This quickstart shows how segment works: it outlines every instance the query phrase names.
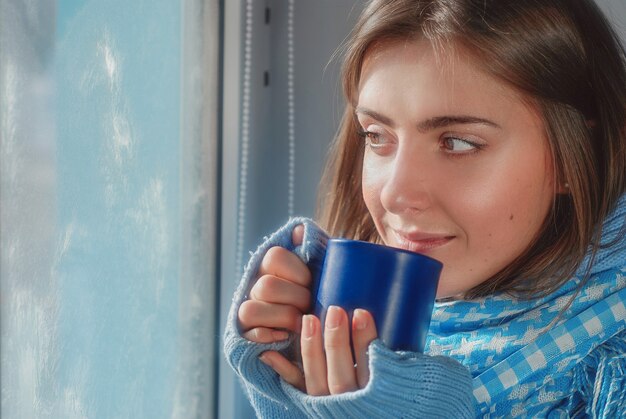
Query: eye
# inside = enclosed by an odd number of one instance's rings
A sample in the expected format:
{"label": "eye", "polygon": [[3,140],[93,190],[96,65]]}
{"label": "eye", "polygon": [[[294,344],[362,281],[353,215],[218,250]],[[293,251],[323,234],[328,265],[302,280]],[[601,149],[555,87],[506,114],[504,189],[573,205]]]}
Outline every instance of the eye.
{"label": "eye", "polygon": [[366,144],[374,148],[379,147],[385,144],[387,142],[386,141],[383,135],[375,132],[367,131],[365,134]]}
{"label": "eye", "polygon": [[449,136],[442,139],[442,147],[447,153],[454,154],[471,154],[479,151],[485,146],[477,142],[466,139],[453,136]]}
{"label": "eye", "polygon": [[374,150],[380,150],[389,145],[391,143],[384,134],[372,131],[363,130],[359,132],[359,136],[365,139],[365,145]]}

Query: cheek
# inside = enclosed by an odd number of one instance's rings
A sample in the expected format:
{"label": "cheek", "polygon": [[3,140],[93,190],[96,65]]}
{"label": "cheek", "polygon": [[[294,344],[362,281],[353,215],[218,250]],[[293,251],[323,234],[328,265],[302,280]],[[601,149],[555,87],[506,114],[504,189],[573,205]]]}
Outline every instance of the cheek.
{"label": "cheek", "polygon": [[514,167],[510,166],[506,176],[495,176],[474,189],[471,194],[465,194],[463,213],[467,222],[469,236],[473,245],[483,243],[485,252],[507,253],[518,254],[522,252],[538,233],[550,209],[553,195],[551,177],[545,166],[534,164],[521,164]]}
{"label": "cheek", "polygon": [[370,213],[374,213],[380,202],[380,187],[378,177],[371,175],[374,173],[373,168],[368,166],[367,159],[365,159],[363,166],[361,182],[362,184],[362,195],[365,203]]}

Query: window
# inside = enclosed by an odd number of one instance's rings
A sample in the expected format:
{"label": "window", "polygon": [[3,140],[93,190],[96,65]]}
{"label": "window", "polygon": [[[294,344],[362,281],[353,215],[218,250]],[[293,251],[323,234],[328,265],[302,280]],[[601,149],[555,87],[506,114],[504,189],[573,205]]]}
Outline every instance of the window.
{"label": "window", "polygon": [[1,132],[0,179],[2,354],[2,416],[33,418],[184,417],[214,417],[217,350],[216,333],[218,162],[220,7],[219,1],[92,2],[88,1],[30,2],[19,0],[0,0],[0,128]]}

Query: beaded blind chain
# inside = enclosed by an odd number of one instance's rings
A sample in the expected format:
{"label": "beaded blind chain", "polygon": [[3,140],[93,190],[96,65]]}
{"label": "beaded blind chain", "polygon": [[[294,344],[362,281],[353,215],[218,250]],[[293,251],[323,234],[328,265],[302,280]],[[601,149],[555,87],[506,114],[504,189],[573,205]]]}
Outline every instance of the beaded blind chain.
{"label": "beaded blind chain", "polygon": [[288,141],[289,146],[288,175],[288,216],[291,217],[294,215],[295,175],[295,110],[294,87],[294,0],[289,0],[288,7],[287,37],[288,39],[288,66],[287,70],[288,78]]}
{"label": "beaded blind chain", "polygon": [[250,120],[251,91],[252,49],[253,11],[253,6],[254,0],[246,0],[244,54],[242,112],[241,133],[241,149],[239,167],[239,188],[238,201],[237,224],[236,267],[236,278],[241,277],[242,273],[243,253],[246,213],[247,183],[249,160]]}
{"label": "beaded blind chain", "polygon": [[[239,186],[237,220],[236,271],[236,277],[240,277],[242,273],[244,241],[245,237],[249,158],[251,97],[252,49],[253,17],[253,8],[254,0],[246,0],[245,25],[243,81],[241,137],[241,146],[239,168]],[[295,187],[295,106],[294,69],[295,65],[294,56],[294,16],[295,0],[289,0],[288,5],[287,30],[287,99],[288,107],[287,111],[288,119],[288,179],[287,202],[287,215],[290,217],[294,215]]]}

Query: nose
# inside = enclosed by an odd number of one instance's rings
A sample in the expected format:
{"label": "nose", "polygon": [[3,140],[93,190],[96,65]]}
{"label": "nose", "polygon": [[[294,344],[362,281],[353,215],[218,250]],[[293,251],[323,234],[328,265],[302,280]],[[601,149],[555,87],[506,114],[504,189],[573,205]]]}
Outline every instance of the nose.
{"label": "nose", "polygon": [[404,149],[397,153],[382,187],[380,200],[383,206],[388,212],[398,214],[423,211],[432,206],[432,192],[434,176],[433,163],[428,156],[418,152]]}

